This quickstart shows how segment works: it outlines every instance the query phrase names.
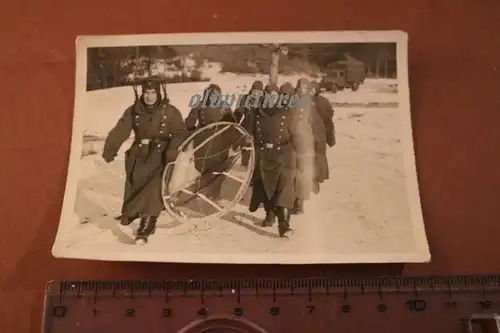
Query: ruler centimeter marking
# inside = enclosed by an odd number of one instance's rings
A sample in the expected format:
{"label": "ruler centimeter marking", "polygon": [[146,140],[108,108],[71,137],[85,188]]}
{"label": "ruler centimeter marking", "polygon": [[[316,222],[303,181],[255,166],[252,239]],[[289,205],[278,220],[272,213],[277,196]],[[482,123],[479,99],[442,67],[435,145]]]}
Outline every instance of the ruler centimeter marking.
{"label": "ruler centimeter marking", "polygon": [[[328,332],[340,329],[344,332],[385,332],[391,331],[418,332],[500,332],[500,275],[479,276],[430,276],[408,277],[352,278],[347,279],[333,278],[281,279],[138,281],[65,281],[48,283],[46,293],[46,305],[44,318],[44,333],[59,333],[73,331],[85,333],[100,330],[119,330],[124,333],[140,330],[147,332],[205,332],[204,329],[215,329],[219,332]],[[482,330],[471,330],[474,325]]]}

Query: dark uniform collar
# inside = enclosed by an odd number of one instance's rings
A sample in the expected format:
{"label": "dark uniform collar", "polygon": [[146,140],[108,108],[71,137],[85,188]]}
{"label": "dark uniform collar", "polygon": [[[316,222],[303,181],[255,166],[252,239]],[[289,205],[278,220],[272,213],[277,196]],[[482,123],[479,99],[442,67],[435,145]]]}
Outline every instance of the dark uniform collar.
{"label": "dark uniform collar", "polygon": [[161,110],[167,106],[167,104],[161,103],[158,105],[154,105],[150,107],[146,107],[140,100],[136,101],[136,102],[134,107],[137,114],[153,114],[160,110]]}
{"label": "dark uniform collar", "polygon": [[263,115],[265,117],[270,117],[278,113],[282,110],[286,110],[286,108],[282,107],[281,108],[277,107],[272,107],[274,108],[260,108],[259,114]]}

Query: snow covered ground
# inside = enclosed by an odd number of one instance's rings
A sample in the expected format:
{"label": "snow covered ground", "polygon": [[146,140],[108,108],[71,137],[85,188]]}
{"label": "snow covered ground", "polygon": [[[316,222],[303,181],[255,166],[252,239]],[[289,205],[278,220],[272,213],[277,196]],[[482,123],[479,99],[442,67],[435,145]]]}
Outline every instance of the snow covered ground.
{"label": "snow covered ground", "polygon": [[[229,254],[249,254],[255,257],[254,261],[272,262],[272,259],[261,260],[260,255],[290,254],[289,259],[277,262],[292,262],[296,256],[323,254],[321,261],[350,262],[335,256],[382,254],[401,255],[397,258],[410,259],[416,248],[406,186],[404,162],[397,94],[393,91],[397,80],[367,79],[358,92],[345,91],[325,95],[333,103],[342,103],[346,107],[335,107],[335,122],[337,134],[337,145],[329,149],[330,179],[323,185],[321,193],[306,203],[306,214],[292,217],[293,236],[289,239],[278,239],[276,227],[262,228],[256,225],[265,213],[261,210],[254,213],[247,212],[248,195],[225,217],[216,221],[193,223],[177,223],[164,213],[159,220],[159,228],[146,247],[132,246],[133,227],[122,227],[113,219],[120,214],[124,176],[124,153],[129,144],[125,144],[119,157],[108,165],[101,160],[102,139],[114,125],[123,112],[133,101],[133,90],[129,87],[90,92],[85,94],[85,134],[95,136],[95,139],[87,139],[84,147],[85,153],[81,160],[82,177],[79,182],[75,210],[80,222],[62,222],[58,237],[61,247],[72,253],[87,251],[103,254],[99,258],[113,260],[126,253],[131,255],[146,254],[140,260],[148,260],[146,253],[170,253],[220,255],[219,261]],[[186,116],[189,110],[188,105],[191,95],[202,92],[209,82],[170,84],[168,90],[172,103]],[[220,85],[225,93],[240,93],[247,90],[255,79],[268,80],[264,77],[224,74],[210,81]],[[287,81],[296,83],[298,77],[281,78],[280,83]],[[183,261],[183,259],[169,257],[168,261]],[[354,261],[367,261],[357,257]],[[360,104],[368,107],[355,107]]]}
{"label": "snow covered ground", "polygon": [[[86,134],[100,136],[104,136],[110,131],[110,125],[116,122],[126,108],[134,102],[134,95],[132,87],[120,87],[89,92],[85,96],[85,105],[84,126]],[[196,94],[202,94],[204,89],[211,83],[220,84],[223,94],[240,94],[248,92],[253,82],[260,79],[265,83],[269,80],[263,75],[250,75],[220,74],[211,78],[211,82],[202,82],[171,84],[166,87],[172,104],[178,108],[184,116],[188,115],[190,99]],[[323,94],[330,99],[332,103],[348,107],[353,106],[360,107],[373,105],[375,103],[381,106],[398,107],[398,94],[389,88],[398,82],[392,79],[367,79],[357,92],[347,90],[336,92]],[[295,85],[300,76],[280,77],[279,84],[289,82]]]}

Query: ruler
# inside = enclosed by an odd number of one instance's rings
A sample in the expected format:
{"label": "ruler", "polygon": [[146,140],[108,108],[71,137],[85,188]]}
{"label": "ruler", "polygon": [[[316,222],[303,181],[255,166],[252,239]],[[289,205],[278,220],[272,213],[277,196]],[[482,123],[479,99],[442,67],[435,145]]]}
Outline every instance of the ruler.
{"label": "ruler", "polygon": [[353,332],[388,333],[392,332],[419,333],[500,332],[500,276],[416,276],[407,277],[353,278],[349,279],[325,278],[161,281],[64,281],[47,283],[44,316],[44,333],[106,333],[110,332],[131,333],[197,333],[247,333],[292,333]]}

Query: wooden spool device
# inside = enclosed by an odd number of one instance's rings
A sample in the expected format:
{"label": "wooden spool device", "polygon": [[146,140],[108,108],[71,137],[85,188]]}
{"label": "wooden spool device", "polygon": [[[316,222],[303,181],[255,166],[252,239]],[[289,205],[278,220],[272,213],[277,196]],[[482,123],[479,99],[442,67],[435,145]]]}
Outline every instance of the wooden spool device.
{"label": "wooden spool device", "polygon": [[312,332],[316,333],[329,332],[403,332],[407,333],[420,332],[458,333],[463,332],[500,332],[500,276],[424,276],[420,277],[396,277],[337,279],[332,278],[181,281],[76,281],[48,282],[46,290],[44,325],[44,333],[56,333],[79,332],[83,333],[106,332],[190,333],[277,332]]}

